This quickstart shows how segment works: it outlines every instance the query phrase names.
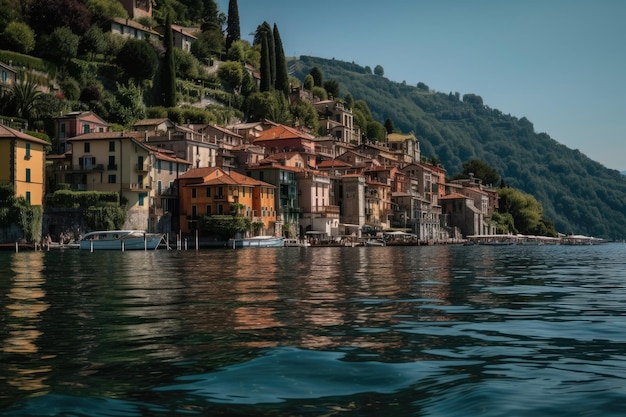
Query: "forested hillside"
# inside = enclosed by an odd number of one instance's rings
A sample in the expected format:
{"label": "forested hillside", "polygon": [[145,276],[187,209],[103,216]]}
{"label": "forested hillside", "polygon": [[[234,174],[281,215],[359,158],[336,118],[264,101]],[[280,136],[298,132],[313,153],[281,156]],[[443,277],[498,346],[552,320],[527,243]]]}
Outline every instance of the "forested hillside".
{"label": "forested hillside", "polygon": [[342,98],[349,92],[355,100],[364,100],[368,105],[374,118],[382,123],[389,118],[398,131],[415,133],[420,141],[423,156],[438,159],[452,176],[461,171],[463,162],[475,158],[483,160],[496,169],[506,185],[518,188],[536,197],[543,205],[546,218],[554,222],[559,232],[581,234],[616,239],[626,238],[626,177],[616,170],[608,169],[579,152],[556,142],[548,134],[535,132],[532,122],[489,107],[478,94],[445,93],[432,91],[423,83],[414,86],[393,82],[379,75],[374,75],[371,69],[336,60],[303,56],[290,63],[291,74],[302,80],[315,67],[320,68],[325,81],[332,80],[339,84]]}

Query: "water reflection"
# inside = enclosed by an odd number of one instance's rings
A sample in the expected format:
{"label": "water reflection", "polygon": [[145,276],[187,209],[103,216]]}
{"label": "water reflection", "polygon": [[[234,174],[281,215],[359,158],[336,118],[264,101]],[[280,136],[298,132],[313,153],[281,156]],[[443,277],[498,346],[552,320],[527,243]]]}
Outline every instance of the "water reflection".
{"label": "water reflection", "polygon": [[44,268],[42,252],[24,252],[13,255],[10,262],[11,278],[6,296],[8,301],[5,305],[6,312],[2,314],[6,319],[5,329],[6,335],[2,342],[2,351],[4,355],[18,355],[13,357],[18,359],[2,365],[9,376],[7,380],[8,384],[21,391],[28,391],[33,392],[42,391],[48,387],[47,382],[51,367],[46,364],[49,357],[45,357],[40,351],[39,343],[43,333],[41,329],[42,315],[50,305],[45,301],[46,293],[43,287],[45,282],[42,272]]}
{"label": "water reflection", "polygon": [[[262,250],[232,250],[105,253],[63,252],[0,254],[0,410],[6,404],[21,404],[14,416],[55,406],[67,415],[211,415],[219,403],[221,415],[270,415],[281,406],[282,415],[332,414],[338,410],[363,415],[453,415],[479,414],[480,409],[501,410],[511,401],[519,405],[520,415],[529,416],[531,408],[542,402],[546,416],[575,411],[593,401],[605,412],[624,402],[625,288],[624,250],[611,254],[611,248],[492,248],[444,246],[395,248],[286,248]],[[251,408],[228,408],[242,404]]]}

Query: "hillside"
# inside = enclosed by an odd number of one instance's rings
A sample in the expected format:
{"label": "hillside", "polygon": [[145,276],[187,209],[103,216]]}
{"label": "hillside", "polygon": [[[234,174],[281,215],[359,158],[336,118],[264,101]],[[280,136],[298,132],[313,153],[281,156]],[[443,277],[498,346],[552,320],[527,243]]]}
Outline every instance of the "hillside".
{"label": "hillside", "polygon": [[390,81],[382,76],[374,75],[367,69],[352,63],[314,57],[302,56],[290,64],[291,73],[302,81],[314,66],[320,68],[325,81],[332,80],[339,82],[342,98],[349,92],[357,100],[364,100],[368,105],[374,118],[382,123],[389,118],[397,129],[403,132],[413,132],[418,136],[423,156],[438,159],[452,176],[461,171],[463,162],[473,158],[482,159],[496,169],[506,185],[518,188],[534,196],[542,203],[546,218],[553,221],[558,231],[615,239],[626,238],[626,177],[616,170],[611,170],[592,160],[577,150],[573,150],[553,140],[548,134],[535,132],[532,122],[524,118],[519,119],[496,109],[492,109],[476,94],[443,93],[432,91],[424,84],[418,84],[420,88]]}

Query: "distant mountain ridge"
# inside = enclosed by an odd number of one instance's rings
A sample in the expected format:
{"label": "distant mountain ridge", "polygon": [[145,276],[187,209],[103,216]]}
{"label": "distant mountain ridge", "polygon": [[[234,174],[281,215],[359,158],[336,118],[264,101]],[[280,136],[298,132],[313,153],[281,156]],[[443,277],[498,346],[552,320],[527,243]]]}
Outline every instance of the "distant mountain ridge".
{"label": "distant mountain ridge", "polygon": [[520,119],[487,106],[477,94],[444,93],[432,91],[423,83],[413,86],[391,81],[384,77],[372,74],[370,70],[353,63],[307,56],[302,56],[290,64],[291,73],[302,81],[314,66],[321,70],[324,81],[333,80],[339,82],[342,99],[348,92],[357,100],[364,100],[368,105],[374,118],[383,124],[389,117],[397,129],[405,133],[414,132],[419,139],[423,157],[437,157],[451,176],[461,171],[463,162],[473,158],[482,159],[498,171],[506,185],[520,189],[536,197],[543,205],[546,218],[554,222],[558,232],[580,234],[613,239],[623,239],[626,235],[626,177],[616,170],[609,169],[581,153],[557,142],[545,133],[536,133],[532,123],[524,117]]}

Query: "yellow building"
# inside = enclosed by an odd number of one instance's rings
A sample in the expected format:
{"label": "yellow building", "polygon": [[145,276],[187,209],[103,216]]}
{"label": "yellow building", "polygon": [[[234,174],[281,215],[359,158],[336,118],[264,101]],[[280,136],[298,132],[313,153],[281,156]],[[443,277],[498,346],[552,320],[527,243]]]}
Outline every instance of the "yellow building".
{"label": "yellow building", "polygon": [[142,137],[141,133],[125,132],[93,132],[67,139],[72,146],[72,164],[67,174],[67,181],[73,190],[84,191],[92,191],[117,192],[127,206],[127,216],[124,228],[144,230],[148,230],[149,209],[153,204],[153,157],[150,148],[135,138]]}
{"label": "yellow building", "polygon": [[13,184],[16,196],[25,198],[27,202],[34,206],[42,206],[45,188],[45,159],[46,147],[51,145],[45,141],[0,124],[0,184]]}

